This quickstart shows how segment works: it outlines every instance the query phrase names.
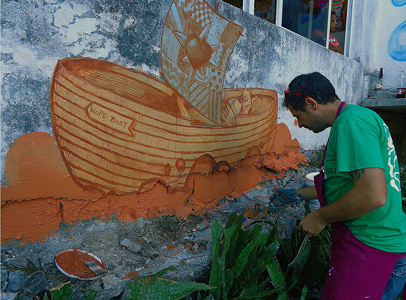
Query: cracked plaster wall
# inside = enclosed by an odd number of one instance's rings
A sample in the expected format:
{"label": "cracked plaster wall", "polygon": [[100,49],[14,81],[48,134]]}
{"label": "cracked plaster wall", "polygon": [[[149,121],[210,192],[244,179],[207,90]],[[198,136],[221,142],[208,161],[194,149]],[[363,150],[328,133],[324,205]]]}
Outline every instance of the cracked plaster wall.
{"label": "cracked plaster wall", "polygon": [[[155,216],[161,213],[170,213],[190,199],[190,195],[172,194],[171,199],[163,187],[157,187],[151,194],[139,195],[136,201],[148,203],[144,211],[129,208],[135,199],[109,197],[100,199],[100,195],[83,190],[72,182],[60,162],[56,162],[58,154],[52,135],[49,90],[53,71],[58,59],[74,56],[84,56],[106,60],[152,75],[162,80],[160,60],[161,33],[166,14],[172,1],[166,0],[121,1],[99,0],[76,1],[52,0],[48,1],[2,1],[2,51],[1,151],[2,189],[8,185],[6,172],[17,172],[7,178],[24,178],[25,185],[13,186],[16,202],[10,203],[2,191],[2,224],[9,218],[24,222],[27,215],[21,216],[21,212],[15,204],[23,202],[28,191],[39,192],[31,197],[36,201],[25,202],[31,207],[28,211],[37,219],[30,233],[23,237],[40,238],[47,232],[56,229],[61,222],[72,222],[88,218],[91,214],[111,219],[117,213],[122,221],[130,221],[143,216]],[[290,114],[282,105],[284,91],[291,80],[299,74],[318,71],[327,76],[335,86],[339,97],[350,103],[357,103],[361,91],[362,71],[358,62],[328,50],[296,34],[252,16],[226,3],[220,2],[219,13],[244,28],[244,36],[239,39],[229,62],[224,87],[230,88],[257,87],[276,90],[279,100],[278,122],[279,128],[274,151],[280,154],[289,152],[296,153],[299,145],[306,149],[314,149],[326,143],[328,132],[316,135],[304,129],[299,129]],[[262,174],[248,166],[243,173],[223,178],[220,173],[216,181],[234,183],[229,193],[236,189],[240,193],[254,187],[261,179]],[[6,168],[6,155],[13,146],[21,148],[22,158],[33,157],[32,163],[22,165],[20,160],[12,160]],[[23,223],[2,233],[2,238],[11,239],[20,237]],[[184,214],[207,209],[203,200],[197,204],[191,203]],[[154,203],[167,195],[172,201],[154,210]],[[48,177],[32,178],[32,172],[37,166],[37,176],[48,173]],[[34,153],[28,149],[36,149],[45,145],[50,148]],[[62,186],[68,194],[59,194],[55,189]],[[205,199],[203,183],[200,193],[195,197]],[[31,137],[16,145],[17,139],[21,136]],[[252,181],[244,187],[244,179],[251,175]],[[214,7],[219,1],[211,0],[209,4]],[[69,215],[62,213],[70,206]],[[220,185],[219,190],[225,187]]]}

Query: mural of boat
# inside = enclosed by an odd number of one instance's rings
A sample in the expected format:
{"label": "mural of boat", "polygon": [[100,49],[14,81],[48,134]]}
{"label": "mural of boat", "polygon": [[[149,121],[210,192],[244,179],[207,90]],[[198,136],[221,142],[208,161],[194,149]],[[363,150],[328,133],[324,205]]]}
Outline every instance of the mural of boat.
{"label": "mural of boat", "polygon": [[[172,187],[182,186],[189,174],[195,172],[198,159],[209,155],[217,162],[222,162],[232,167],[239,161],[254,153],[259,154],[269,152],[274,140],[278,108],[277,93],[272,90],[256,88],[234,89],[210,88],[210,79],[205,77],[209,69],[221,76],[216,78],[217,83],[222,81],[231,50],[241,32],[237,24],[233,30],[223,19],[219,20],[227,34],[234,32],[236,38],[224,38],[219,35],[220,27],[191,20],[197,7],[209,15],[216,13],[202,0],[174,1],[172,5],[166,23],[176,14],[184,16],[178,23],[194,28],[181,34],[171,25],[165,25],[162,40],[162,60],[165,82],[141,72],[103,60],[82,57],[62,59],[58,61],[53,74],[51,90],[51,109],[54,134],[65,164],[73,179],[85,187],[97,188],[103,192],[121,194],[139,191],[147,182],[160,181]],[[212,55],[217,57],[198,61],[194,45],[200,39],[210,45]],[[209,34],[215,34],[223,49],[220,60],[215,42]],[[178,57],[181,68],[177,68],[174,57]],[[174,48],[181,52],[177,56],[172,53]],[[213,100],[218,111],[213,115]],[[177,71],[169,74],[174,67]],[[213,67],[213,63],[222,70]]]}

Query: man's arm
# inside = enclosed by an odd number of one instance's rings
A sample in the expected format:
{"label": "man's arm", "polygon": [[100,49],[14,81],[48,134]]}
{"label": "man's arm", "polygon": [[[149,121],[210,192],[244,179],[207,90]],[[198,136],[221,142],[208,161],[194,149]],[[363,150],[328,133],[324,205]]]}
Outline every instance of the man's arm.
{"label": "man's arm", "polygon": [[318,197],[317,192],[314,186],[309,186],[311,187],[300,188],[302,189],[297,189],[296,192],[300,197],[301,198],[305,200],[317,199]]}
{"label": "man's arm", "polygon": [[331,223],[340,221],[344,221],[360,217],[380,207],[385,205],[387,196],[387,189],[384,170],[379,168],[369,168],[353,171],[351,174],[354,180],[354,187],[339,200],[329,205],[323,207],[307,215],[300,223],[300,228],[311,236],[316,236],[323,230],[327,223]]}

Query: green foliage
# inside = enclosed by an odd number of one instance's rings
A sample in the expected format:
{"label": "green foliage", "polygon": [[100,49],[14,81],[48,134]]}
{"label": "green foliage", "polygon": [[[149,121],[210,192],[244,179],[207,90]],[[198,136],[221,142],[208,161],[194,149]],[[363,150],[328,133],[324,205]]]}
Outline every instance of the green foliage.
{"label": "green foliage", "polygon": [[[50,289],[49,294],[51,298],[48,297],[48,294],[45,294],[43,300],[68,300],[72,299],[75,294],[76,291],[72,289],[72,287],[71,282],[66,282],[54,288]],[[94,300],[98,292],[91,289],[88,289],[85,294],[85,299],[88,300]]]}
{"label": "green foliage", "polygon": [[308,237],[304,236],[302,240],[297,237],[301,234],[296,230],[292,240],[288,239],[284,239],[281,243],[281,250],[276,257],[275,263],[268,267],[268,273],[275,287],[281,288],[281,291],[277,300],[288,300],[291,294],[302,286],[301,291],[301,298],[305,298],[308,290],[307,286],[303,284],[302,279],[303,269],[309,259],[311,248]]}
{"label": "green foliage", "polygon": [[[43,300],[68,300],[72,299],[76,292],[76,290],[74,290],[73,291],[71,282],[66,282],[54,288],[50,289],[49,294],[51,298],[48,297],[48,294],[45,294]],[[91,289],[87,289],[85,295],[85,299],[88,300],[94,300],[97,294],[97,291]]]}
{"label": "green foliage", "polygon": [[257,299],[269,296],[278,291],[274,289],[269,291],[270,282],[269,278],[263,278],[267,266],[275,260],[274,256],[279,247],[279,243],[278,239],[276,226],[272,223],[272,231],[268,234],[262,233],[262,225],[255,225],[252,230],[246,230],[242,229],[243,215],[231,214],[228,219],[224,229],[218,220],[212,225],[212,253],[211,272],[209,285],[218,288],[210,291],[211,295],[216,299]]}
{"label": "green foliage", "polygon": [[[298,226],[300,222],[299,219],[296,223],[296,228],[291,238],[286,238],[281,241],[282,251],[278,256],[280,262],[283,269],[289,274],[289,267],[295,260],[299,263],[298,259],[300,258],[301,267],[295,268],[295,276],[298,280],[299,285],[305,285],[311,287],[316,287],[324,284],[325,277],[326,277],[331,259],[330,255],[331,237],[331,227],[329,224],[318,236],[309,238],[309,241],[305,243],[306,239],[306,235],[304,232],[300,231]],[[306,245],[305,249],[299,249],[302,247],[304,242]],[[304,251],[303,254],[299,255],[300,251]]]}
{"label": "green foliage", "polygon": [[121,299],[124,300],[129,299],[149,300],[147,299],[156,300],[173,300],[182,298],[196,291],[207,290],[213,288],[205,284],[183,281],[178,282],[164,279],[159,277],[166,273],[171,268],[167,268],[149,277],[144,277],[138,278],[128,283],[125,291]]}
{"label": "green foliage", "polygon": [[[51,298],[54,299],[70,299],[72,296],[72,289],[71,284],[70,282],[66,282],[50,290]],[[43,299],[45,300],[49,300],[48,295],[45,295]]]}
{"label": "green foliage", "polygon": [[45,274],[46,272],[43,268],[42,263],[40,258],[38,258],[38,266],[35,265],[31,260],[27,259],[26,260],[27,262],[25,266],[19,265],[2,263],[2,269],[6,270],[21,271],[29,275],[37,271],[43,271]]}
{"label": "green foliage", "polygon": [[268,221],[259,221],[271,225],[272,229],[270,233],[266,234],[262,232],[262,225],[257,224],[251,229],[242,229],[243,215],[231,214],[228,219],[224,229],[217,220],[212,226],[212,255],[210,285],[218,288],[209,292],[216,299],[269,299],[286,300],[293,296],[304,300],[309,291],[309,286],[321,286],[325,278],[330,260],[330,228],[325,229],[318,237],[308,238],[297,226],[292,237],[280,241],[276,225]]}

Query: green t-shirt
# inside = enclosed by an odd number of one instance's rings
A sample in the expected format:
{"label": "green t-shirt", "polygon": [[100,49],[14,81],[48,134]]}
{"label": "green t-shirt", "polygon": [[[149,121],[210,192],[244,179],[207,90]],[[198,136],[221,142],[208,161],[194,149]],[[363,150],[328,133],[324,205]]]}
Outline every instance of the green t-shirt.
{"label": "green t-shirt", "polygon": [[346,105],[332,126],[326,153],[325,163],[324,196],[326,203],[330,204],[338,200],[354,187],[354,180],[350,173],[355,170],[369,168],[384,168],[388,192],[387,200],[385,205],[363,216],[345,222],[353,234],[365,244],[384,251],[401,253],[406,252],[406,214],[402,211],[399,165],[393,142],[386,124],[376,113],[369,109],[354,105]]}

